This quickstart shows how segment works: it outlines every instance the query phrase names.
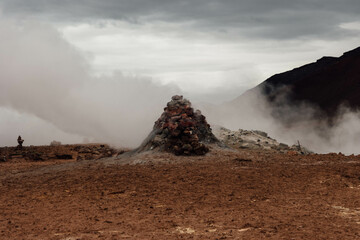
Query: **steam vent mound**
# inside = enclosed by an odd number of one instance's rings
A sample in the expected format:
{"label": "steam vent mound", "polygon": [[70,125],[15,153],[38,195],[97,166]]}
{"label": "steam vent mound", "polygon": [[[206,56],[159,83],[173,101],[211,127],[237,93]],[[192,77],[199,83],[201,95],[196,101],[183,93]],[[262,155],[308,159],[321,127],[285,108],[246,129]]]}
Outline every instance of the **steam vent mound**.
{"label": "steam vent mound", "polygon": [[209,150],[206,144],[218,142],[217,138],[213,134],[209,124],[207,122],[205,116],[203,116],[199,110],[194,111],[189,100],[177,95],[172,97],[172,101],[168,102],[161,116],[155,123],[152,131],[137,151],[138,152],[146,151],[156,149],[173,153],[176,155],[205,155]]}

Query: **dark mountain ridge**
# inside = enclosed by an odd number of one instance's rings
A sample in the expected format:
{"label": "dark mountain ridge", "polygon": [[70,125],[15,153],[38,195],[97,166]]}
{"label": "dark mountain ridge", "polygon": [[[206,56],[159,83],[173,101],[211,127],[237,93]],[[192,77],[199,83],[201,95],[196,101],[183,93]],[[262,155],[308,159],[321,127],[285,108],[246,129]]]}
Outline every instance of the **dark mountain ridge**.
{"label": "dark mountain ridge", "polygon": [[302,103],[306,103],[314,107],[319,111],[317,115],[332,118],[338,113],[341,106],[349,107],[352,110],[360,110],[360,47],[350,51],[345,53],[340,57],[324,57],[314,62],[286,72],[274,75],[250,91],[255,91],[259,90],[266,98],[271,105],[275,107],[274,114],[277,115],[276,110],[285,105],[290,106],[295,106]]}

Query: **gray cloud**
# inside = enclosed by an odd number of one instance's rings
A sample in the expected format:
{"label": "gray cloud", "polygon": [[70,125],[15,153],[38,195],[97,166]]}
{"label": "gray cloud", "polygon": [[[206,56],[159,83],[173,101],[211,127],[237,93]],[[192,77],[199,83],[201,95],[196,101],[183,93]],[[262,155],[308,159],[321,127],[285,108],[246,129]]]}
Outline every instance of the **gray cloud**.
{"label": "gray cloud", "polygon": [[259,38],[282,39],[306,37],[311,38],[336,38],[354,34],[352,31],[340,28],[339,24],[346,22],[359,21],[360,2],[356,0],[319,0],[315,1],[311,0],[296,1],[274,0],[270,1],[258,0],[247,0],[243,1],[231,0],[227,1],[215,0],[195,0],[180,1],[158,0],[108,0],[100,1],[90,0],[74,1],[66,0],[62,1],[50,0],[46,1],[34,0],[1,0],[0,3],[3,9],[3,14],[16,16],[52,19],[56,21],[90,21],[102,19],[122,20],[136,24],[142,24],[157,21],[163,21],[178,24],[187,23],[187,27],[195,31],[201,31],[221,36],[236,35],[243,37]]}

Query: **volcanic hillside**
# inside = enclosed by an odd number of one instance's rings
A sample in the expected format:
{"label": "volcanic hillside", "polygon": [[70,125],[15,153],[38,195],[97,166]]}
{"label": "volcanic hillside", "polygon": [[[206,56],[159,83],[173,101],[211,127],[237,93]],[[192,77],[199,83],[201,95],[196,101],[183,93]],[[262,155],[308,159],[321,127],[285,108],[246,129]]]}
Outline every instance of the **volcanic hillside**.
{"label": "volcanic hillside", "polygon": [[360,108],[360,47],[345,53],[340,57],[324,57],[313,63],[308,64],[283,73],[277,74],[271,77],[253,89],[239,97],[233,102],[240,102],[248,93],[259,91],[264,95],[270,104],[274,107],[276,117],[276,107],[291,106],[306,102],[308,104],[318,109],[318,115],[332,118],[337,112],[340,106],[345,106],[355,110]]}

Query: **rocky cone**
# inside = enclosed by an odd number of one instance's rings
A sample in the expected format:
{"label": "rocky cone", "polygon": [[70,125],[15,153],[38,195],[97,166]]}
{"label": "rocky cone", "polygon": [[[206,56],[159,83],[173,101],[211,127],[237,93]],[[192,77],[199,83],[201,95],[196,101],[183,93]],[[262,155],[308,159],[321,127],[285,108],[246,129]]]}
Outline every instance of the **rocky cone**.
{"label": "rocky cone", "polygon": [[199,110],[194,111],[189,100],[185,99],[181,96],[176,95],[172,97],[172,101],[168,102],[161,117],[155,122],[153,130],[137,150],[137,152],[146,151],[156,149],[173,153],[177,155],[205,155],[210,149],[204,144],[219,142],[213,134],[209,124],[207,122],[205,116],[203,116]]}

